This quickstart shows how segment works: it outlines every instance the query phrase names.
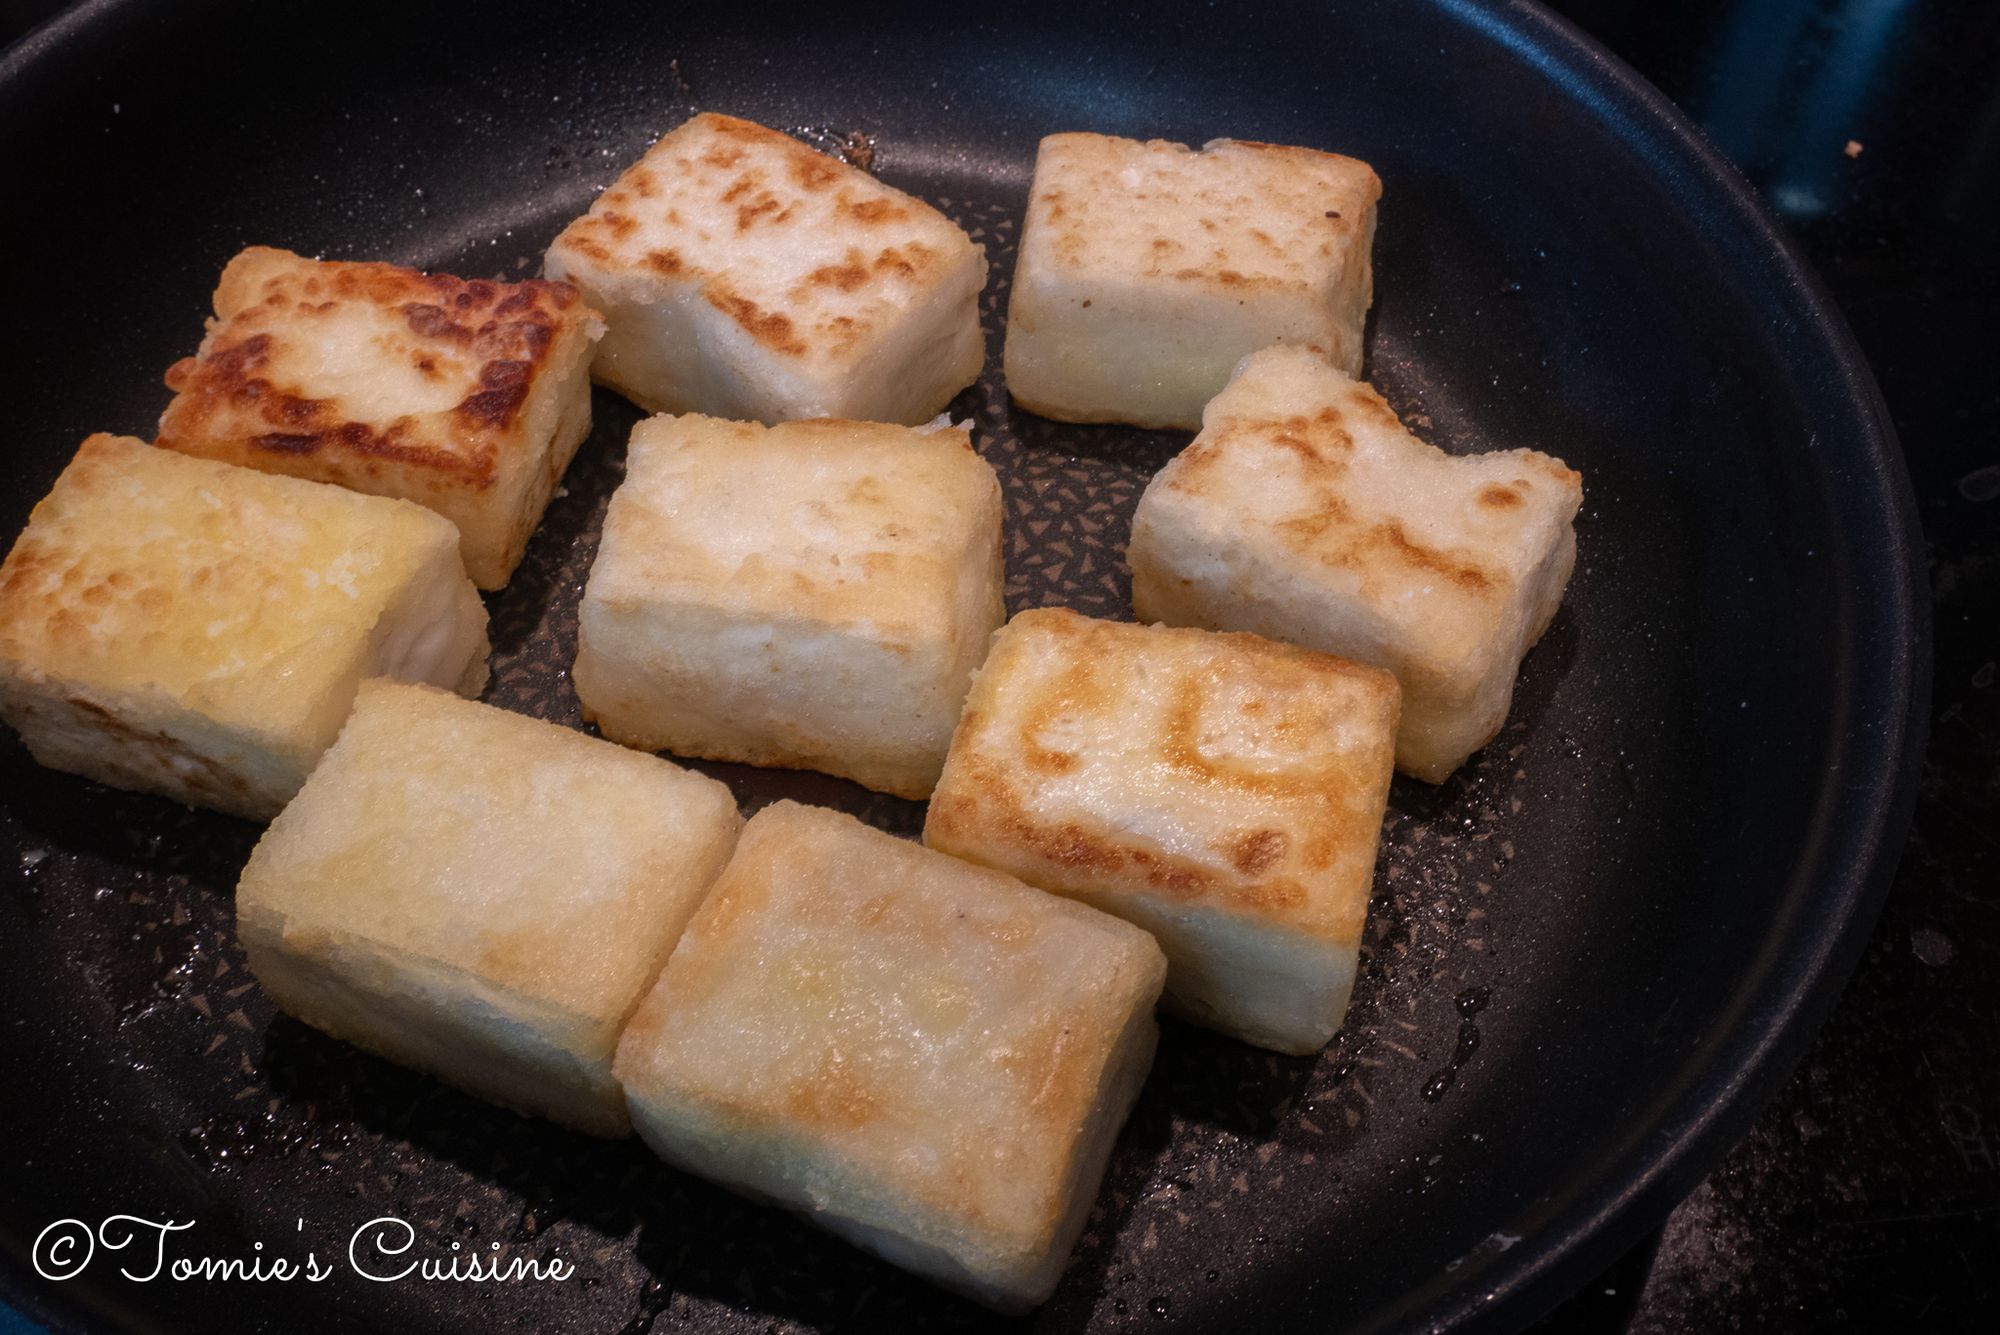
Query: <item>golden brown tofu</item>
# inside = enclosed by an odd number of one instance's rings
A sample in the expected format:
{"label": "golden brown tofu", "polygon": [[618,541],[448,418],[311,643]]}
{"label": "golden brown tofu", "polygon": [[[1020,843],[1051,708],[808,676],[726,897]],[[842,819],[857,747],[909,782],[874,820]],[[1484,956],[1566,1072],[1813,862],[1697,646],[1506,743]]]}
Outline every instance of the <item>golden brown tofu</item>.
{"label": "golden brown tofu", "polygon": [[770,427],[691,416],[653,418],[634,428],[625,478],[610,504],[581,609],[574,683],[584,711],[609,738],[648,750],[770,766],[820,769],[902,797],[923,798],[936,780],[971,674],[1003,616],[1000,485],[961,427],[915,429],[872,423],[809,421]]}
{"label": "golden brown tofu", "polygon": [[85,441],[0,567],[0,710],[42,765],[254,819],[275,816],[337,734],[363,677],[390,676],[479,692],[487,678],[486,611],[462,568],[456,533],[446,521],[413,505],[175,454],[133,439],[96,435]]}
{"label": "golden brown tofu", "polygon": [[425,688],[372,680],[362,686],[351,719],[301,792],[272,825],[247,864],[237,891],[238,928],[253,972],[278,1006],[322,1030],[524,1113],[545,1116],[601,1136],[629,1135],[630,1121],[610,1067],[618,1035],[734,847],[741,820],[728,789],[716,781],[569,730]]}
{"label": "golden brown tofu", "polygon": [[177,393],[160,422],[158,444],[177,451],[416,502],[451,519],[461,532],[466,569],[481,588],[506,584],[573,454],[591,426],[588,365],[602,323],[567,284],[469,281],[377,263],[321,262],[267,247],[250,247],[229,263],[214,296],[215,316],[198,354],[172,367],[166,384]]}
{"label": "golden brown tofu", "polygon": [[547,255],[546,274],[577,284],[605,315],[609,330],[597,354],[594,375],[648,410],[775,422],[822,417],[915,424],[929,420],[978,376],[985,357],[976,303],[987,272],[983,251],[957,226],[929,205],[783,134],[741,119],[705,112],[664,136],[557,238]]}
{"label": "golden brown tofu", "polygon": [[1581,476],[1557,459],[1526,449],[1453,457],[1415,438],[1376,392],[1300,349],[1274,348],[1252,356],[1208,408],[1201,435],[1151,481],[1135,512],[1129,553],[1136,614],[1143,620],[1262,634],[1387,668],[1404,688],[1397,766],[1426,782],[1440,783],[1496,734],[1506,719],[1520,662],[1554,617],[1576,559],[1573,521],[1582,500]]}
{"label": "golden brown tofu", "polygon": [[1314,1053],[1337,1031],[1351,993],[1392,767],[1399,690],[1389,673],[1252,636],[1115,623],[1048,608],[1019,614],[1002,631],[977,676],[927,817],[927,844],[1125,918],[1155,934],[1168,956],[1168,1007],[1199,1023],[1281,1052]]}
{"label": "golden brown tofu", "polygon": [[1000,1308],[1019,1311],[1048,1297],[1080,1231],[1115,1138],[1151,1062],[1164,961],[1151,939],[1123,922],[869,828],[842,814],[782,801],[751,818],[731,862],[621,1039],[615,1068],[642,1139],[670,1162],[802,1215],[898,1265]]}
{"label": "golden brown tofu", "polygon": [[1215,140],[1196,152],[1182,144],[1075,133],[1049,136],[1040,145],[1012,288],[1005,345],[1005,373],[1010,396],[1023,409],[1060,420],[1193,429],[1242,356],[1274,343],[1309,346],[1356,375],[1361,369],[1363,325],[1372,299],[1371,249],[1381,184],[1367,164],[1341,155],[1247,141]]}

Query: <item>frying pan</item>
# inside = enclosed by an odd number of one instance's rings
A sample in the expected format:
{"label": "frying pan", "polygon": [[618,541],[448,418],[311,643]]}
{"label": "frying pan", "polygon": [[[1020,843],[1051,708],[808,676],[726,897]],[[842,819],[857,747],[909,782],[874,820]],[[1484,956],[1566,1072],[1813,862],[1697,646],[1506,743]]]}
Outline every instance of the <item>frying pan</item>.
{"label": "frying pan", "polygon": [[[87,431],[151,432],[165,367],[192,348],[220,265],[250,241],[511,278],[652,138],[695,109],[730,110],[826,144],[873,142],[873,170],[959,218],[994,261],[984,308],[994,353],[1035,140],[1073,127],[1199,142],[1219,134],[1338,149],[1370,160],[1385,179],[1369,374],[1428,437],[1451,451],[1537,445],[1584,471],[1581,558],[1564,610],[1526,663],[1508,729],[1443,788],[1395,785],[1360,982],[1346,1030],[1319,1061],[1280,1059],[1173,1023],[1061,1290],[1030,1322],[1043,1330],[1516,1328],[1594,1273],[1695,1183],[1797,1056],[1849,972],[1880,900],[1908,812],[1928,665],[1913,509],[1883,406],[1838,316],[1743,184],[1657,94],[1561,22],[1528,5],[1460,1],[1099,8],[1071,1],[958,11],[931,5],[268,4],[108,0],[74,9],[0,58],[0,178],[6,181],[8,448],[0,527],[13,534]],[[56,1328],[421,1330],[909,1329],[1003,1324],[791,1221],[664,1168],[633,1144],[601,1144],[494,1110],[276,1016],[248,977],[232,934],[231,889],[256,828],[38,770],[11,739],[0,745],[0,1237],[7,1301]],[[1139,488],[1186,436],[1058,425],[1013,411],[992,372],[956,403],[1007,488],[1009,602],[1126,616],[1125,527]],[[409,1221],[423,1256],[468,1249],[575,1263],[564,1283],[368,1283],[341,1267],[325,1283],[128,1282],[106,1255],[61,1284],[30,1275],[30,1246],[51,1220],[192,1219],[173,1254],[340,1258],[355,1227],[386,1214]],[[600,391],[597,423],[511,587],[492,598],[497,703],[571,724],[575,604],[635,410]],[[827,779],[713,766],[750,805],[795,795],[913,833],[920,809]]]}

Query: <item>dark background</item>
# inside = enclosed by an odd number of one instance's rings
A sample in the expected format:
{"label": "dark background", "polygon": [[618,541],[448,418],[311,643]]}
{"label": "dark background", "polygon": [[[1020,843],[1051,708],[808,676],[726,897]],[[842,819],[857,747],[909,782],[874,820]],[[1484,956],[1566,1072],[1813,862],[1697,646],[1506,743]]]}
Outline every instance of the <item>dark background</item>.
{"label": "dark background", "polygon": [[[1937,619],[1931,744],[1917,816],[1895,889],[1855,978],[1825,1031],[1751,1133],[1651,1238],[1544,1322],[1544,1332],[1991,1328],[2000,1287],[2000,769],[2000,333],[2000,6],[1992,0],[1569,0],[1555,5],[1680,103],[1773,204],[1823,275],[1873,363],[1905,448],[1927,538]],[[0,0],[0,43],[58,7],[47,0]]]}
{"label": "dark background", "polygon": [[1917,813],[1896,884],[1860,968],[1815,1046],[1742,1144],[1672,1215],[1662,1232],[1547,1321],[1546,1331],[1923,1330],[1992,1329],[2000,1283],[2000,851],[2000,354],[2000,11],[1991,0],[1690,0],[1668,5],[1571,0],[1553,5],[1632,64],[1681,104],[1766,196],[1827,282],[1874,367],[1905,449],[1928,545],[1937,624],[1931,740]]}

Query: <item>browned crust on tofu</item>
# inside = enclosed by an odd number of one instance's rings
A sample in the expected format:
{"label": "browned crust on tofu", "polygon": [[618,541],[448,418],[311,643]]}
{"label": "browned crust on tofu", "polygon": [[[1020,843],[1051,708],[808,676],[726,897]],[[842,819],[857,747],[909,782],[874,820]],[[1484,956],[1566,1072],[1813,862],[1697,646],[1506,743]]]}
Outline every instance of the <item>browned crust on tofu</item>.
{"label": "browned crust on tofu", "polygon": [[[727,140],[733,139],[779,152],[792,179],[800,188],[812,192],[828,189],[841,179],[844,173],[853,169],[785,134],[748,120],[717,113],[705,113],[700,118],[709,130]],[[726,166],[735,164],[724,162],[716,165]]]}
{"label": "browned crust on tofu", "polygon": [[[983,758],[962,760],[958,780],[950,794],[933,797],[926,823],[927,837],[999,840],[1009,848],[1029,854],[1064,872],[1085,874],[1124,886],[1143,886],[1182,901],[1261,914],[1280,914],[1306,907],[1306,887],[1290,878],[1259,879],[1285,853],[1289,842],[1282,830],[1257,830],[1238,837],[1223,851],[1242,876],[1222,875],[1187,859],[1118,844],[1075,821],[1049,822],[1031,815],[1015,796],[1015,781],[1006,768]],[[1336,819],[1310,843],[1306,863],[1311,870],[1324,870],[1336,848],[1353,836],[1345,821]]]}
{"label": "browned crust on tofu", "polygon": [[[195,453],[204,439],[242,439],[250,451],[289,456],[339,454],[418,467],[474,490],[491,488],[499,474],[497,438],[511,428],[560,331],[588,313],[571,284],[536,280],[507,284],[427,274],[399,266],[369,262],[315,262],[269,248],[251,247],[230,264],[215,295],[217,320],[200,353],[169,368],[164,381],[178,395],[162,419],[158,444]],[[441,377],[431,350],[445,344],[461,351],[478,366],[476,386],[450,410],[451,428],[464,448],[447,449],[426,441],[426,429],[417,417],[367,422],[344,419],[334,403],[273,377],[274,333],[289,313],[323,313],[343,303],[359,303],[400,312],[411,336],[405,352],[420,376]]]}
{"label": "browned crust on tofu", "polygon": [[[742,327],[761,347],[781,356],[804,359],[822,345],[838,353],[850,351],[866,331],[854,318],[840,315],[819,323],[771,308],[776,292],[748,298],[714,266],[701,267],[673,247],[638,253],[635,245],[625,244],[637,227],[631,212],[643,203],[676,228],[684,224],[677,210],[662,203],[678,189],[725,207],[724,231],[745,239],[761,231],[804,226],[797,217],[799,197],[829,196],[836,217],[857,227],[902,230],[930,208],[910,198],[863,198],[857,184],[887,190],[866,173],[778,131],[732,116],[703,112],[664,138],[558,237],[552,251],[568,251],[598,265],[642,267],[662,277],[700,284],[703,300]],[[885,283],[889,293],[926,282],[953,262],[950,254],[912,239],[889,245],[881,235],[852,250],[839,262],[814,269],[792,287],[788,299],[801,302],[818,288],[850,295]],[[683,135],[710,140],[700,149],[675,143]]]}
{"label": "browned crust on tofu", "polygon": [[[1168,490],[1197,497],[1209,494],[1208,473],[1225,466],[1239,440],[1284,450],[1297,457],[1304,485],[1313,492],[1313,510],[1278,522],[1274,528],[1286,546],[1333,568],[1365,570],[1384,562],[1444,579],[1474,597],[1504,597],[1507,580],[1469,555],[1421,543],[1396,519],[1358,523],[1338,490],[1355,442],[1348,427],[1350,417],[1369,419],[1382,426],[1404,429],[1393,409],[1370,387],[1358,384],[1343,405],[1330,404],[1311,416],[1296,414],[1282,418],[1233,418],[1206,431],[1181,454],[1161,484]],[[1503,510],[1523,503],[1518,492],[1491,485],[1478,494],[1481,504]]]}
{"label": "browned crust on tofu", "polygon": [[857,200],[849,193],[843,191],[836,201],[836,209],[842,215],[864,225],[873,225],[903,221],[909,217],[911,211],[907,206],[893,200],[881,199]]}
{"label": "browned crust on tofu", "polygon": [[707,303],[733,320],[761,345],[773,351],[792,356],[802,356],[808,351],[790,317],[780,312],[766,311],[753,302],[738,295],[719,279],[711,282],[703,289],[702,296]]}
{"label": "browned crust on tofu", "polygon": [[[1143,886],[1183,901],[1292,920],[1309,909],[1307,888],[1291,876],[1266,877],[1291,852],[1292,835],[1277,827],[1240,831],[1215,849],[1235,871],[1232,875],[1187,859],[1119,843],[1076,821],[1045,819],[1029,811],[1019,798],[1023,778],[1013,766],[960,743],[984,727],[977,686],[954,739],[951,780],[933,795],[926,822],[926,842],[1002,845],[1041,860],[1053,868],[1125,887]],[[1141,628],[1089,618],[1061,609],[1045,609],[1017,616],[1009,630],[1025,621],[1068,642],[1075,661],[1021,709],[1020,726],[1009,731],[1024,744],[1023,766],[1032,773],[1063,773],[1074,758],[1037,747],[1031,738],[1068,712],[1108,708],[1116,699],[1117,641]],[[1195,736],[1209,675],[1200,667],[1187,667],[1175,674],[1159,755],[1193,792],[1213,788],[1260,794],[1275,806],[1321,796],[1325,784],[1218,764],[1204,754]],[[1286,682],[1330,672],[1368,682],[1387,719],[1381,734],[1393,738],[1400,709],[1400,689],[1390,672],[1247,633],[1150,629],[1151,633],[1208,636],[1256,657],[1282,697]],[[1299,853],[1303,873],[1325,872],[1340,849],[1374,838],[1374,820],[1362,822],[1340,802],[1322,802],[1310,822],[1288,822],[1305,842]],[[1304,722],[1286,717],[1273,724],[1281,734]],[[1340,924],[1335,934],[1359,931],[1359,920]]]}

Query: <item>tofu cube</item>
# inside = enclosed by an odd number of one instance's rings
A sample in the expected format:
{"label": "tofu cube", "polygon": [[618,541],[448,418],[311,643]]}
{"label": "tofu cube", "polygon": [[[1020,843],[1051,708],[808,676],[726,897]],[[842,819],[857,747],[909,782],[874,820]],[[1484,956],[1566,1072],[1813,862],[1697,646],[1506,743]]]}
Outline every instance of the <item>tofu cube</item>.
{"label": "tofu cube", "polygon": [[0,567],[0,711],[42,765],[252,819],[269,819],[290,799],[345,720],[361,679],[385,675],[478,693],[487,679],[486,611],[462,568],[456,531],[444,520],[414,505],[175,454],[134,439],[95,435],[84,442]]}
{"label": "tofu cube", "polygon": [[662,138],[557,238],[546,256],[546,274],[578,285],[609,324],[592,373],[651,412],[696,413],[767,422],[826,417],[918,424],[931,418],[980,374],[985,357],[976,304],[987,273],[983,250],[939,211],[779,132],[729,116],[702,113]]}
{"label": "tofu cube", "polygon": [[880,424],[814,420],[771,427],[693,416],[644,420],[633,431],[625,479],[610,502],[600,547],[582,600],[574,682],[584,713],[608,738],[643,749],[768,766],[819,769],[902,797],[923,798],[935,783],[973,670],[1003,617],[1000,490],[992,469],[973,451],[965,428],[912,429]]}
{"label": "tofu cube", "polygon": [[469,281],[377,263],[320,262],[268,247],[250,247],[229,262],[214,296],[215,316],[197,355],[172,366],[165,381],[175,393],[159,424],[158,444],[177,451],[416,502],[442,515],[459,527],[466,569],[481,589],[504,587],[591,421],[588,364],[602,323],[567,284]]}
{"label": "tofu cube", "polygon": [[641,1138],[670,1163],[796,1212],[853,1243],[942,1285],[1004,1310],[1023,1310],[1048,1297],[1080,1232],[1120,1128],[1150,1065],[1157,1037],[1153,1011],[1166,965],[1152,939],[1127,924],[864,826],[845,814],[780,801],[751,818],[730,864],[621,1038],[615,1067]]}
{"label": "tofu cube", "polygon": [[929,811],[924,837],[929,846],[1125,918],[1153,933],[1169,958],[1166,1005],[1183,1017],[1278,1052],[1318,1052],[1339,1027],[1351,993],[1391,774],[1399,690],[1388,673],[1257,637],[1114,623],[1047,608],[1020,614],[1001,632],[977,677]]}
{"label": "tofu cube", "polygon": [[1018,407],[1064,421],[1193,429],[1241,357],[1270,344],[1310,345],[1354,375],[1361,371],[1363,325],[1372,300],[1371,250],[1381,183],[1365,162],[1315,150],[1222,139],[1197,151],[1175,143],[1069,132],[1042,139],[1015,269],[1003,358],[1009,394]]}
{"label": "tofu cube", "polygon": [[611,1067],[618,1036],[733,850],[742,821],[727,787],[711,779],[564,728],[421,687],[372,680],[362,687],[351,719],[301,792],[270,827],[246,866],[237,893],[238,930],[254,974],[279,1007],[328,1033],[525,1114],[544,1116],[596,1135],[627,1136],[631,1124]]}
{"label": "tofu cube", "polygon": [[1135,611],[1141,620],[1257,633],[1388,668],[1404,688],[1397,766],[1418,779],[1439,784],[1498,733],[1507,715],[1520,662],[1554,617],[1575,562],[1574,518],[1581,504],[1581,477],[1558,460],[1528,449],[1453,457],[1415,438],[1376,392],[1299,349],[1275,348],[1248,358],[1230,386],[1209,405],[1202,434],[1152,480],[1136,508],[1129,551]]}

